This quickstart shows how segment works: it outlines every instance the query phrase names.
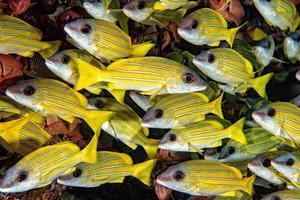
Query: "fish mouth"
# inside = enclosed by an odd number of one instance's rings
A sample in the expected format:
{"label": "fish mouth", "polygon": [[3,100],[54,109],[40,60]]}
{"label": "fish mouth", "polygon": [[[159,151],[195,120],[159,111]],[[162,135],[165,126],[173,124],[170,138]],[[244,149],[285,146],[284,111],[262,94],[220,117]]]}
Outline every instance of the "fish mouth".
{"label": "fish mouth", "polygon": [[5,92],[6,95],[12,99],[15,99],[16,97],[16,96],[13,92],[11,88],[7,88]]}
{"label": "fish mouth", "polygon": [[151,122],[151,118],[147,119],[142,119],[141,124],[142,127],[149,127],[147,128],[151,127],[150,122]]}
{"label": "fish mouth", "polygon": [[259,119],[264,116],[265,116],[265,113],[260,111],[254,111],[252,114],[253,119],[256,121],[255,119]]}

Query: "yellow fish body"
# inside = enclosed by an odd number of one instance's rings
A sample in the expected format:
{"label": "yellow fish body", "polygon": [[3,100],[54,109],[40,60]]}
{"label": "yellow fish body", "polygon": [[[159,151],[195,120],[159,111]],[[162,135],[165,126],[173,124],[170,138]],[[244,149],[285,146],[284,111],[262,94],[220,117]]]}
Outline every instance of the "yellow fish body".
{"label": "yellow fish body", "polygon": [[34,52],[38,52],[45,58],[46,58],[52,55],[57,51],[60,46],[61,42],[57,41],[49,42],[41,41],[42,35],[41,31],[27,23],[18,18],[12,16],[4,15],[0,15],[0,53],[5,54],[16,54],[27,57],[33,57]]}
{"label": "yellow fish body", "polygon": [[[248,88],[252,88],[262,97],[266,97],[265,87],[268,82],[272,77],[272,73],[267,74],[258,78],[254,78],[253,66],[250,62],[237,52],[235,50],[228,48],[217,48],[202,52],[193,59],[193,63],[205,74],[215,81],[231,86],[238,88],[239,92],[245,92]],[[221,85],[218,86],[221,87]]]}
{"label": "yellow fish body", "polygon": [[263,197],[261,200],[272,200],[276,199],[289,200],[300,200],[300,191],[298,190],[289,190],[285,189],[287,190],[283,190],[275,192],[274,192]]}
{"label": "yellow fish body", "polygon": [[120,29],[118,26],[111,22],[97,19],[81,19],[69,23],[65,25],[64,29],[69,36],[80,46],[87,51],[93,55],[98,58],[104,58],[110,60],[115,60],[121,58],[132,56],[137,56],[135,57],[144,56],[155,44],[147,42],[140,44],[132,45],[130,36]]}
{"label": "yellow fish body", "polygon": [[183,19],[179,26],[177,30],[178,34],[185,40],[195,45],[201,45],[218,46],[222,40],[226,40],[232,47],[234,40],[235,36],[240,27],[235,28],[231,29],[227,29],[227,23],[223,16],[217,12],[211,9],[207,8],[202,8],[195,11]]}
{"label": "yellow fish body", "polygon": [[240,192],[236,192],[236,195],[232,197],[227,197],[217,196],[213,199],[216,200],[252,200],[252,196],[242,191],[238,191]]}
{"label": "yellow fish body", "polygon": [[50,79],[34,79],[30,80],[21,81],[10,87],[6,91],[6,95],[8,96],[17,102],[29,108],[46,116],[51,115],[58,116],[68,121],[72,121],[74,116],[80,118],[87,122],[94,132],[99,132],[101,127],[102,123],[108,120],[113,112],[86,110],[87,102],[85,97],[79,93],[75,91],[65,84],[56,80]]}
{"label": "yellow fish body", "polygon": [[198,5],[197,1],[179,0],[162,0],[155,2],[154,7],[155,10],[164,10],[168,9],[170,10],[174,10],[179,8],[182,7],[192,8]]}
{"label": "yellow fish body", "polygon": [[213,195],[224,196],[235,196],[237,191],[241,190],[252,196],[253,184],[256,175],[250,177],[244,178],[239,170],[233,167],[215,161],[205,160],[190,160],[171,166],[165,171],[157,177],[157,182],[162,185],[171,189],[192,195],[203,196],[209,196]]}
{"label": "yellow fish body", "polygon": [[106,183],[122,183],[126,175],[127,176],[133,176],[137,178],[146,185],[150,186],[151,182],[151,174],[152,170],[155,166],[157,160],[151,160],[141,163],[137,164],[133,164],[131,157],[124,153],[111,152],[107,151],[97,151],[97,162],[93,164],[82,163],[76,166],[76,169],[73,173],[59,177],[57,180],[59,184],[76,187],[96,187]]}

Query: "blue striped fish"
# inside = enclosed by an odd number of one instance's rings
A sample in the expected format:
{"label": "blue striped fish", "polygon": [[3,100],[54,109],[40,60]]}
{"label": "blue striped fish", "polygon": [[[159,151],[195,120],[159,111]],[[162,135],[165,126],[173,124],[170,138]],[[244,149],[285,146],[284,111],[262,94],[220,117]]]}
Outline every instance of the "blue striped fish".
{"label": "blue striped fish", "polygon": [[38,188],[43,187],[50,184],[57,178],[61,176],[72,172],[76,169],[75,166],[81,162],[90,163],[97,163],[97,150],[98,139],[99,133],[96,133],[93,137],[89,144],[82,150],[76,145],[68,141],[42,147],[32,152],[24,157],[13,166],[8,169],[5,173],[4,177],[0,181],[0,192],[7,193],[22,192]]}
{"label": "blue striped fish", "polygon": [[202,80],[198,74],[180,63],[172,60],[160,57],[143,57],[137,58],[120,59],[112,63],[104,70],[100,70],[86,62],[78,60],[79,79],[75,87],[76,91],[99,82],[104,82],[108,84],[108,90],[130,90],[141,91],[145,94],[152,95],[176,93],[183,93],[195,91],[200,91],[206,89],[206,83]]}
{"label": "blue striped fish", "polygon": [[261,200],[300,200],[300,191],[298,190],[280,190],[282,191],[278,191],[267,195],[262,198]]}
{"label": "blue striped fish", "polygon": [[[296,30],[296,31],[290,33],[284,38],[283,45],[283,49],[285,57],[286,57],[293,63],[297,63],[295,62],[300,61],[300,46],[299,42],[300,38],[300,30]],[[300,77],[297,79],[300,80]]]}
{"label": "blue striped fish", "polygon": [[253,2],[256,8],[259,12],[264,18],[268,24],[274,26],[278,27],[282,30],[284,31],[288,29],[293,30],[297,28],[296,22],[297,12],[296,7],[292,1],[290,0],[253,0]]}
{"label": "blue striped fish", "polygon": [[291,103],[285,102],[276,102],[266,105],[256,110],[252,114],[252,116],[257,123],[265,129],[276,136],[291,143],[290,145],[296,144],[300,144],[300,109],[295,105]]}
{"label": "blue striped fish", "polygon": [[200,45],[219,46],[221,40],[226,40],[232,47],[235,37],[235,36],[238,31],[240,27],[235,28],[231,29],[227,29],[227,23],[223,16],[217,12],[209,8],[202,8],[193,12],[182,20],[177,31],[180,36],[185,40],[195,45]]}
{"label": "blue striped fish", "polygon": [[94,132],[99,132],[102,124],[103,123],[108,120],[113,113],[112,112],[100,111],[88,110],[86,109],[87,101],[85,97],[79,93],[75,91],[65,84],[56,80],[50,79],[34,79],[30,80],[26,80],[20,81],[6,90],[6,95],[8,96],[17,102],[29,108],[46,116],[49,115],[53,115],[58,116],[68,121],[72,121],[74,116],[85,120]]}
{"label": "blue striped fish", "polygon": [[252,196],[253,184],[256,175],[250,177],[244,178],[239,170],[233,167],[215,161],[205,160],[190,160],[171,166],[165,171],[157,177],[157,181],[159,184],[174,190],[193,195],[202,196],[210,196],[214,195],[229,196],[233,196],[237,195],[239,190],[243,191]]}
{"label": "blue striped fish", "polygon": [[111,22],[97,19],[79,19],[65,25],[64,29],[67,34],[80,46],[87,51],[93,55],[98,58],[104,58],[110,60],[132,56],[137,56],[135,57],[143,56],[155,45],[148,42],[136,45],[132,45],[130,36],[120,29],[118,26]]}
{"label": "blue striped fish", "polygon": [[243,132],[243,128],[245,119],[243,118],[228,128],[224,128],[220,122],[213,120],[206,120],[184,126],[183,127],[175,128],[166,133],[160,141],[159,148],[172,151],[197,152],[204,148],[222,146],[222,139],[231,138],[239,142],[243,143],[243,144],[247,142]]}
{"label": "blue striped fish", "polygon": [[212,79],[218,82],[231,86],[235,88],[236,92],[246,92],[247,88],[252,88],[262,97],[266,97],[265,87],[268,82],[272,77],[272,73],[267,74],[258,78],[254,78],[254,74],[252,64],[245,58],[233,49],[227,48],[216,48],[202,52],[193,59],[193,63],[205,74]]}
{"label": "blue striped fish", "polygon": [[155,166],[157,160],[151,160],[141,163],[137,164],[133,164],[131,157],[124,153],[111,152],[107,151],[97,151],[97,162],[93,164],[82,163],[76,166],[76,170],[72,173],[58,178],[57,181],[59,184],[76,187],[96,187],[106,183],[122,183],[126,175],[127,176],[134,176],[146,185],[150,186],[151,182],[151,174],[152,170]]}
{"label": "blue striped fish", "polygon": [[226,162],[228,163],[245,161],[253,159],[256,155],[270,151],[274,151],[278,149],[275,147],[281,143],[281,142],[278,138],[264,129],[260,127],[256,128],[252,128],[244,130],[244,133],[247,139],[247,144],[242,144],[233,140],[229,140],[225,146],[222,149],[218,158],[219,162]]}
{"label": "blue striped fish", "polygon": [[49,57],[55,53],[59,48],[62,42],[56,41],[51,42],[41,41],[42,36],[42,32],[38,29],[25,22],[18,18],[12,16],[4,15],[0,15],[0,53],[5,54],[16,54],[27,57],[33,57],[34,52],[38,52],[45,58]]}
{"label": "blue striped fish", "polygon": [[187,93],[183,94],[175,94],[167,95],[159,99],[152,107],[148,109],[146,113],[142,119],[142,127],[161,128],[173,128],[178,127],[196,122],[201,121],[205,119],[205,115],[209,113],[213,113],[217,115],[221,118],[223,118],[222,110],[221,105],[223,94],[222,94],[216,99],[210,102],[208,97],[201,93]]}
{"label": "blue striped fish", "polygon": [[136,149],[138,145],[144,148],[149,158],[155,158],[159,141],[158,140],[147,138],[149,134],[149,129],[141,127],[141,119],[130,107],[125,104],[120,104],[115,100],[111,98],[101,97],[89,98],[89,104],[88,109],[97,109],[101,111],[112,111],[116,113],[115,115],[111,117],[108,121],[104,122],[101,128],[103,130],[112,136],[121,141],[131,148]]}

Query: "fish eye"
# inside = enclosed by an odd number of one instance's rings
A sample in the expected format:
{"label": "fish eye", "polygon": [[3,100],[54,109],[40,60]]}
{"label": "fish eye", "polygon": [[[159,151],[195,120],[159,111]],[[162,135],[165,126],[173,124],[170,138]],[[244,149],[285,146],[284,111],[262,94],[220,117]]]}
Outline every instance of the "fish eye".
{"label": "fish eye", "polygon": [[100,109],[104,108],[104,104],[101,100],[97,100],[95,103],[95,107],[98,109]]}
{"label": "fish eye", "polygon": [[210,63],[214,63],[215,59],[215,56],[213,54],[209,54],[208,57],[208,62]]}
{"label": "fish eye", "polygon": [[192,24],[191,28],[192,26],[192,29],[196,29],[198,25],[198,21],[197,20],[193,20]]}
{"label": "fish eye", "polygon": [[180,181],[184,178],[185,174],[181,171],[176,171],[173,177],[176,181]]}
{"label": "fish eye", "polygon": [[176,141],[176,137],[177,138],[175,134],[169,134],[168,136],[168,140],[171,141]]}
{"label": "fish eye", "polygon": [[286,162],[285,164],[288,166],[293,166],[294,162],[295,161],[291,158],[289,158]]}
{"label": "fish eye", "polygon": [[80,29],[81,33],[85,34],[89,34],[90,33],[92,29],[90,25],[86,24],[85,24],[81,27],[81,31]]}
{"label": "fish eye", "polygon": [[263,166],[267,168],[271,166],[271,160],[269,159],[265,159],[262,164],[263,164]]}
{"label": "fish eye", "polygon": [[35,92],[35,88],[31,86],[28,86],[24,88],[23,92],[25,96],[30,96],[34,94]]}
{"label": "fish eye", "polygon": [[281,200],[281,198],[277,196],[273,196],[271,200]]}
{"label": "fish eye", "polygon": [[77,178],[78,176],[79,178],[82,174],[82,170],[78,168],[77,167],[75,171],[74,171],[72,175]]}
{"label": "fish eye", "polygon": [[192,83],[193,82],[195,78],[193,74],[191,73],[185,73],[182,78],[184,79],[182,80],[186,83]]}
{"label": "fish eye", "polygon": [[235,153],[235,151],[234,147],[230,146],[228,149],[228,153],[231,154]]}
{"label": "fish eye", "polygon": [[16,181],[19,182],[23,182],[27,177],[27,173],[26,172],[22,172],[16,177]]}
{"label": "fish eye", "polygon": [[146,2],[144,1],[140,1],[138,5],[138,10],[144,10],[142,9],[146,8]]}
{"label": "fish eye", "polygon": [[155,110],[154,118],[155,117],[157,119],[161,118],[163,115],[163,110],[159,109]]}
{"label": "fish eye", "polygon": [[274,108],[270,108],[267,113],[268,116],[272,117],[276,115],[276,110]]}
{"label": "fish eye", "polygon": [[61,60],[62,63],[64,64],[68,64],[70,62],[71,58],[67,55],[63,55],[62,59]]}

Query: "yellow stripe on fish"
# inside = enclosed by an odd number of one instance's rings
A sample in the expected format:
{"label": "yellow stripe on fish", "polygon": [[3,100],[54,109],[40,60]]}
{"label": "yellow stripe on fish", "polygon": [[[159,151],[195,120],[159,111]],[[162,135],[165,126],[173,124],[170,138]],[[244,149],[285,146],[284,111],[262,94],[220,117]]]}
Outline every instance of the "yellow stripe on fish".
{"label": "yellow stripe on fish", "polygon": [[213,199],[216,200],[252,200],[252,196],[251,196],[248,194],[242,191],[238,191],[234,197],[227,197],[217,196]]}
{"label": "yellow stripe on fish", "polygon": [[126,154],[122,153],[113,152],[105,151],[101,151],[97,152],[97,163],[91,164],[82,163],[76,166],[76,170],[71,174],[59,177],[57,180],[59,184],[76,187],[96,187],[103,184],[108,183],[122,183],[126,175],[127,176],[133,176],[137,178],[145,184],[149,186],[151,182],[151,174],[152,170],[155,166],[157,160],[151,160],[141,163],[137,164],[133,164],[131,157]]}
{"label": "yellow stripe on fish", "polygon": [[274,200],[278,199],[287,200],[300,200],[300,191],[298,190],[280,190],[282,191],[278,191],[267,195],[260,200]]}
{"label": "yellow stripe on fish", "polygon": [[165,171],[157,177],[157,182],[160,184],[173,190],[175,190],[193,195],[202,196],[220,195],[225,196],[235,196],[237,191],[242,190],[252,196],[253,184],[256,175],[246,178],[244,178],[239,170],[235,168],[215,161],[205,160],[190,160],[171,166]]}
{"label": "yellow stripe on fish", "polygon": [[201,93],[187,93],[183,94],[177,94],[167,95],[160,98],[158,100],[152,107],[148,109],[142,120],[142,127],[163,128],[173,128],[196,122],[201,121],[205,119],[205,115],[209,113],[213,113],[223,118],[222,110],[221,105],[223,94],[222,94],[216,99],[210,102],[207,96]]}
{"label": "yellow stripe on fish", "polygon": [[159,148],[172,151],[197,152],[204,148],[222,146],[222,139],[231,138],[235,140],[244,144],[247,142],[243,132],[243,127],[245,119],[243,118],[228,128],[224,128],[220,122],[212,120],[208,120],[197,122],[198,123],[189,124],[185,126],[173,129],[166,133],[160,141]]}
{"label": "yellow stripe on fish", "polygon": [[34,55],[34,52],[39,52],[44,58],[50,56],[55,53],[58,49],[61,43],[60,41],[48,42],[40,41],[42,37],[41,31],[27,23],[18,18],[12,16],[4,15],[0,15],[0,53],[5,54],[17,54],[22,56],[31,57]]}
{"label": "yellow stripe on fish", "polygon": [[34,79],[32,80],[20,81],[6,90],[6,95],[21,104],[27,107],[44,115],[55,115],[70,121],[70,118],[74,117],[78,117],[86,121],[93,130],[95,132],[99,132],[102,124],[110,118],[113,113],[112,112],[100,111],[88,110],[86,109],[87,101],[85,97],[79,93],[75,91],[65,84],[56,80],[50,79]]}

